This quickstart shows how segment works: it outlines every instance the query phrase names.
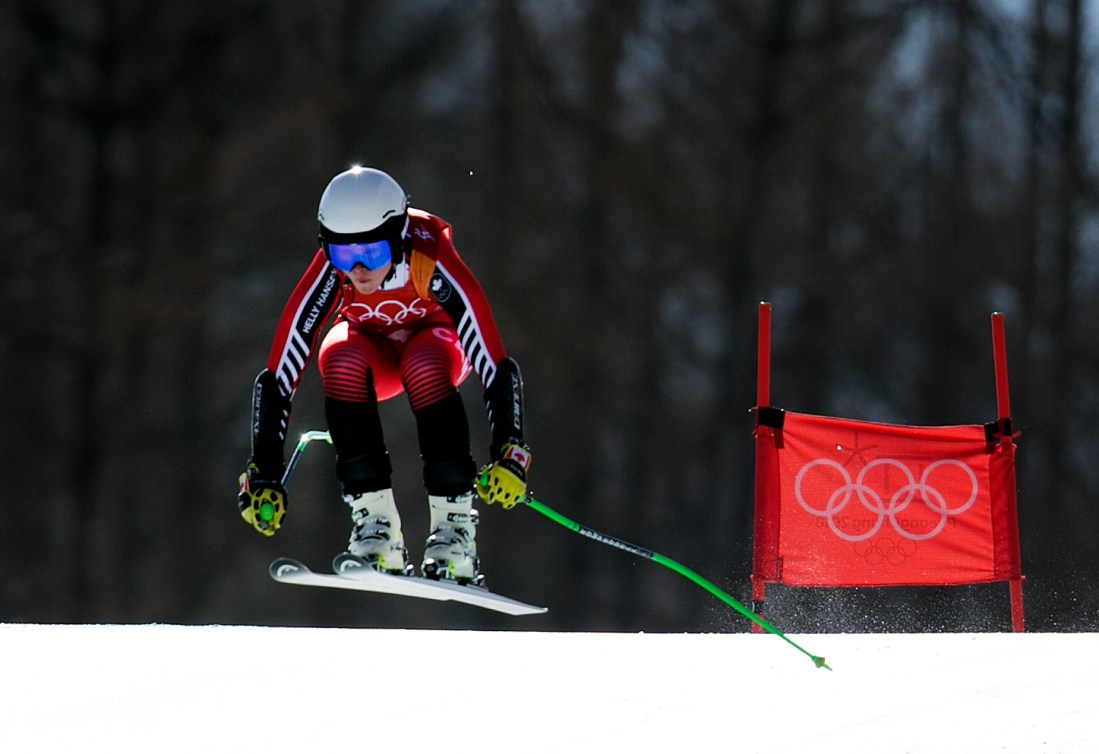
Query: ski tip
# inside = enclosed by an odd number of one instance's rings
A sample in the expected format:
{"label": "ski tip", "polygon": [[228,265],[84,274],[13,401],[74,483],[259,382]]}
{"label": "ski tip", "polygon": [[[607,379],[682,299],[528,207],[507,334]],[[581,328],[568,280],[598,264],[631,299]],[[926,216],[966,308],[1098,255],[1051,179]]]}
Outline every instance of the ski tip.
{"label": "ski tip", "polygon": [[337,574],[342,574],[348,571],[370,568],[365,560],[348,552],[343,552],[334,557],[332,563],[332,569]]}
{"label": "ski tip", "polygon": [[279,557],[269,565],[269,573],[271,577],[277,580],[299,573],[309,572],[309,569],[300,562],[288,557]]}

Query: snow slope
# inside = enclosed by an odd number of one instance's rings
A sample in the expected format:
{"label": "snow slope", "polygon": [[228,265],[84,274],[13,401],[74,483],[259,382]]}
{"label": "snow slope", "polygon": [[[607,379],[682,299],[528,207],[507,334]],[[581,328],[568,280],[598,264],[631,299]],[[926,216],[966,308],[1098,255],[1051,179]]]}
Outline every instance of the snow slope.
{"label": "snow slope", "polygon": [[1099,752],[1099,696],[1093,687],[1099,665],[1099,634],[828,634],[791,637],[814,654],[823,655],[834,670],[828,673],[775,636],[743,634],[609,634],[166,626],[53,626],[0,624],[0,752],[326,752],[468,754],[543,752]]}

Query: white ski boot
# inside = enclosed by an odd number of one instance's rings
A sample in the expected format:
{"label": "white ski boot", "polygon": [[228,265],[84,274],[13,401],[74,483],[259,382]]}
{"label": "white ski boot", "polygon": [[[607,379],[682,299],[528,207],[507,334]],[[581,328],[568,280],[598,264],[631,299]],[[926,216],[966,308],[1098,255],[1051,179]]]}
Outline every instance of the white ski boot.
{"label": "white ski boot", "polygon": [[404,544],[400,518],[391,488],[359,495],[344,495],[343,499],[351,508],[353,526],[347,550],[351,554],[361,559],[370,567],[378,571],[398,575],[411,575],[413,568],[408,561],[408,554]]}
{"label": "white ski boot", "polygon": [[425,544],[424,558],[421,568],[424,577],[436,580],[449,580],[464,584],[483,585],[484,579],[480,573],[475,540],[478,512],[472,508],[473,492],[452,497],[428,496],[432,526]]}

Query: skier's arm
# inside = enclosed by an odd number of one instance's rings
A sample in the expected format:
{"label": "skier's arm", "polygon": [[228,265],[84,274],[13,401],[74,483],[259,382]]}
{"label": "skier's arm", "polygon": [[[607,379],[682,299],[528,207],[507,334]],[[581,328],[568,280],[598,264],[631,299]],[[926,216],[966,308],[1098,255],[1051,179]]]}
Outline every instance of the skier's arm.
{"label": "skier's arm", "polygon": [[242,518],[268,537],[279,527],[286,508],[286,495],[280,483],[285,464],[285,441],[290,419],[291,400],[325,322],[337,305],[339,298],[339,275],[319,250],[284,306],[265,368],[257,376],[253,392],[251,417],[252,451],[245,473],[241,476],[239,498]]}
{"label": "skier's arm", "polygon": [[485,392],[493,438],[491,452],[492,461],[480,471],[476,484],[479,495],[489,504],[500,502],[505,509],[512,507],[526,498],[526,475],[531,463],[531,451],[523,439],[523,383],[517,362],[509,357],[505,357],[498,363],[493,380]]}
{"label": "skier's arm", "polygon": [[491,461],[478,476],[478,491],[488,503],[500,502],[508,509],[526,497],[526,473],[529,468],[531,455],[523,436],[523,385],[517,361],[506,354],[487,300],[479,284],[454,250],[449,225],[440,236],[436,272],[442,277],[444,296],[440,303],[453,319],[466,355],[482,382],[492,439],[490,447]]}
{"label": "skier's arm", "polygon": [[325,323],[338,303],[340,296],[340,275],[319,250],[291,294],[283,308],[264,370],[258,375],[253,400],[252,444],[253,459],[265,470],[277,464],[281,475],[285,440],[289,424],[291,400]]}

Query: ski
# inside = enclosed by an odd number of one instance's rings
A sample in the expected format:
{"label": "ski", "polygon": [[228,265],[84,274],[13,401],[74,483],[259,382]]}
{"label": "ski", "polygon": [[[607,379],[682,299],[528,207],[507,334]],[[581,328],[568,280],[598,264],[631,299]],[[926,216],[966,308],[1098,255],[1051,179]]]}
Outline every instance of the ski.
{"label": "ski", "polygon": [[415,576],[403,576],[380,573],[368,567],[360,559],[345,552],[333,560],[333,574],[316,572],[295,559],[280,557],[269,565],[270,577],[282,583],[363,591],[441,601],[455,601],[511,615],[529,615],[546,613],[548,608],[531,605],[491,592],[484,588],[422,578]]}

